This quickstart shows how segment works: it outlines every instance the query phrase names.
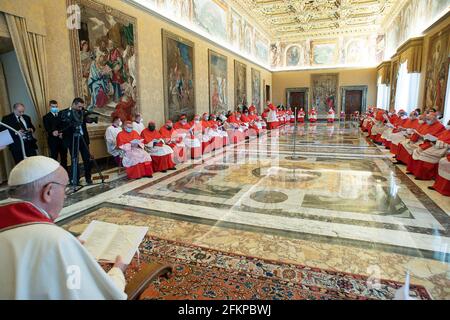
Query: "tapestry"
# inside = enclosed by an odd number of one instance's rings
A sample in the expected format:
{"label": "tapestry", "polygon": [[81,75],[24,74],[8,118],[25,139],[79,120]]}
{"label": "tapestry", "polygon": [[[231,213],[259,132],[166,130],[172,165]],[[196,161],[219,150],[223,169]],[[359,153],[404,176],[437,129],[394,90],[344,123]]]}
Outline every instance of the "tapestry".
{"label": "tapestry", "polygon": [[213,114],[217,114],[223,111],[228,111],[228,106],[227,95],[228,89],[227,66],[227,57],[223,55],[217,53],[209,49],[209,79],[210,113]]}
{"label": "tapestry", "polygon": [[195,86],[194,81],[195,77],[194,72],[194,43],[188,40],[162,29],[163,45],[163,67],[164,85],[165,107],[165,118],[174,121],[178,121],[179,117],[184,114],[191,120],[195,114]]}
{"label": "tapestry", "polygon": [[425,96],[424,96],[426,108],[435,108],[439,111],[443,111],[444,107],[447,88],[449,65],[450,43],[449,36],[450,38],[450,26],[430,38],[428,56],[427,54],[428,59],[426,65]]}
{"label": "tapestry", "polygon": [[338,74],[311,74],[312,94],[312,104],[316,109],[318,113],[318,117],[326,117],[328,111],[330,107],[334,108],[335,112],[337,110],[338,78]]}
{"label": "tapestry", "polygon": [[106,5],[90,0],[75,0],[68,3],[80,6],[80,24],[74,29],[70,31],[76,95],[84,99],[87,109],[101,113],[106,116],[99,119],[99,124],[109,125],[111,115],[117,115],[124,121],[132,118],[139,108],[138,103],[138,91],[137,58],[136,19]]}
{"label": "tapestry", "polygon": [[233,109],[241,105],[247,105],[247,93],[246,72],[247,68],[246,65],[235,60],[234,80],[235,90],[235,104],[233,107]]}
{"label": "tapestry", "polygon": [[251,70],[252,88],[252,103],[257,109],[258,113],[261,113],[261,76],[260,71],[257,70],[252,68]]}

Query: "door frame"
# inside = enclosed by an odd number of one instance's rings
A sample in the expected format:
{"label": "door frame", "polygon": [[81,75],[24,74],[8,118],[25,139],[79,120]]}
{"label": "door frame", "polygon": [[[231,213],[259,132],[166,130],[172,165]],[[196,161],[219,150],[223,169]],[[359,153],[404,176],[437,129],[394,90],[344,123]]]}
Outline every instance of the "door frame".
{"label": "door frame", "polygon": [[290,107],[289,100],[290,94],[294,92],[300,92],[305,94],[305,105],[304,109],[305,113],[308,113],[309,107],[309,88],[305,87],[301,87],[297,88],[286,88],[286,107]]}
{"label": "door frame", "polygon": [[365,112],[366,112],[367,106],[367,102],[368,86],[366,85],[362,85],[360,86],[341,86],[340,88],[341,98],[341,102],[340,111],[344,111],[345,113],[345,106],[346,92],[349,91],[357,90],[362,91],[361,104],[361,114]]}

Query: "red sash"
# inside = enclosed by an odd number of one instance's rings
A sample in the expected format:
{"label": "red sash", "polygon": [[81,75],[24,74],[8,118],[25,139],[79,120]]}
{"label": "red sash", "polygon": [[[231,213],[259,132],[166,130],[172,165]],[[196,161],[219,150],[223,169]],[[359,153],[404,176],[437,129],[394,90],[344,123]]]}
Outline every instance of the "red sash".
{"label": "red sash", "polygon": [[28,202],[21,202],[17,201],[19,202],[14,202],[5,204],[0,206],[0,231],[5,231],[3,230],[19,226],[40,223],[47,223],[54,224],[50,219],[46,217],[44,212],[43,212],[32,204]]}

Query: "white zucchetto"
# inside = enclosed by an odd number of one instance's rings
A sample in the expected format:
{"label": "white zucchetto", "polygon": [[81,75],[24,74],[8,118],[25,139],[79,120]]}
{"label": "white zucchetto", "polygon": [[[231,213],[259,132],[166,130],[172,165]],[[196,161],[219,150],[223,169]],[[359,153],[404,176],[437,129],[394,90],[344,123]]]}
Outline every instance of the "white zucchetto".
{"label": "white zucchetto", "polygon": [[58,169],[60,165],[57,161],[51,158],[43,156],[33,156],[25,159],[20,162],[13,168],[10,174],[8,182],[8,186],[16,186],[30,183],[40,179],[52,173]]}

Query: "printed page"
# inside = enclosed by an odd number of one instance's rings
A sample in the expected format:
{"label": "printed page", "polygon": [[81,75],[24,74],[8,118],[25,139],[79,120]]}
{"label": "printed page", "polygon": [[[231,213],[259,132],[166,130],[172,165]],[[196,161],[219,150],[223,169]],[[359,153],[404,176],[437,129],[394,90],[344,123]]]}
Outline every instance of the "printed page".
{"label": "printed page", "polygon": [[80,239],[85,241],[84,246],[93,256],[97,260],[101,259],[107,250],[109,246],[119,229],[118,225],[95,220],[90,223],[86,229],[80,237]]}
{"label": "printed page", "polygon": [[134,255],[137,251],[140,244],[148,231],[148,227],[142,227],[126,225],[120,225],[118,230],[115,234],[104,253],[101,255],[101,259],[107,261],[114,262],[116,257],[119,255],[123,258],[123,262],[126,264],[130,263]]}

